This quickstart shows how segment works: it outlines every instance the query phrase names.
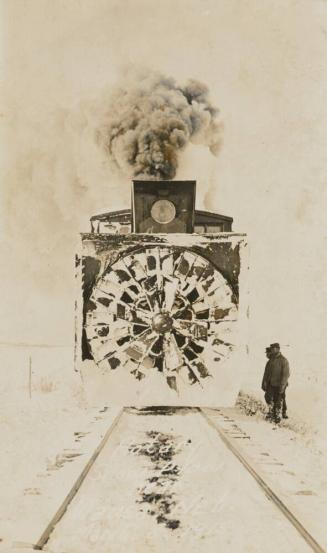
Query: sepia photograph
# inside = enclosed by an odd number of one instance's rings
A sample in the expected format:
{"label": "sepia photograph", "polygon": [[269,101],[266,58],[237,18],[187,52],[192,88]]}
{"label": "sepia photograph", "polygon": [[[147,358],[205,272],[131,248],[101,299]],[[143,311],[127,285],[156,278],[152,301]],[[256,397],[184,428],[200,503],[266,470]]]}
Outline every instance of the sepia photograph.
{"label": "sepia photograph", "polygon": [[0,283],[2,292],[0,327],[0,553],[167,553],[327,553],[327,337],[327,2],[321,0],[0,0],[1,109]]}

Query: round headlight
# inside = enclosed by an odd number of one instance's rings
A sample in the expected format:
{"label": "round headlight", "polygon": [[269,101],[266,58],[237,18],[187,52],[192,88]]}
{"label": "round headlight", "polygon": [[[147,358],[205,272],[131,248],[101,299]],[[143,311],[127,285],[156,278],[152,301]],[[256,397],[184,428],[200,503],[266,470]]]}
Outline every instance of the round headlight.
{"label": "round headlight", "polygon": [[167,224],[171,222],[175,218],[176,214],[176,209],[174,205],[171,201],[167,200],[157,200],[152,206],[151,211],[151,215],[154,220],[158,223],[163,224]]}

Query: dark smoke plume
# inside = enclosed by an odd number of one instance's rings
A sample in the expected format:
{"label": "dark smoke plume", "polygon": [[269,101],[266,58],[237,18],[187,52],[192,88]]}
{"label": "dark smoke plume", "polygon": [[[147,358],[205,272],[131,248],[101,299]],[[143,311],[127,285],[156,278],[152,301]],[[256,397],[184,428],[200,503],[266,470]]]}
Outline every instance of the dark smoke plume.
{"label": "dark smoke plume", "polygon": [[99,139],[112,161],[129,176],[154,179],[173,179],[177,171],[179,151],[183,150],[189,142],[206,145],[214,155],[217,155],[220,147],[222,126],[218,119],[218,110],[212,106],[208,98],[208,88],[203,84],[195,80],[189,80],[185,86],[178,86],[173,78],[168,78],[157,72],[143,71],[129,75],[111,97],[104,123],[99,132]]}

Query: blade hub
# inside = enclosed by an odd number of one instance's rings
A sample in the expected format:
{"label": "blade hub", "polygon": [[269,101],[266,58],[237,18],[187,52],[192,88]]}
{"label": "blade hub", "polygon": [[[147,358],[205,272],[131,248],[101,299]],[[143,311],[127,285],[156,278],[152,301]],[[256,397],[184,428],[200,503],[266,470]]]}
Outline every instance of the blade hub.
{"label": "blade hub", "polygon": [[156,332],[160,334],[163,334],[167,332],[172,331],[171,330],[173,326],[173,320],[171,316],[166,312],[160,312],[156,314],[155,314],[152,320],[152,329]]}

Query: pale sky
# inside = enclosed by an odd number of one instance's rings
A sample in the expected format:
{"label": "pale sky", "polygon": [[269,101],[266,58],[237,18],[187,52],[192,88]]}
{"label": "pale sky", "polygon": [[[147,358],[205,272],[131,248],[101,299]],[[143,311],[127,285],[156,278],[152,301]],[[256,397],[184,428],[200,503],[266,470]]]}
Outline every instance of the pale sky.
{"label": "pale sky", "polygon": [[129,178],[111,174],[93,140],[93,126],[123,67],[129,64],[147,66],[173,77],[179,82],[195,77],[210,87],[212,102],[219,107],[225,127],[223,149],[217,159],[202,147],[191,146],[184,152],[177,177],[197,179],[198,183],[197,206],[234,216],[234,230],[248,233],[251,253],[251,300],[250,346],[254,360],[262,360],[262,351],[266,344],[276,340],[289,345],[288,354],[298,370],[326,370],[326,280],[327,258],[326,251],[327,53],[327,2],[318,0],[167,0],[160,2],[141,0],[2,0],[2,125],[4,141],[3,170],[3,237],[1,277],[4,289],[0,330],[0,340],[69,343],[73,342],[74,258],[79,232],[88,230],[88,220],[93,214],[120,207],[129,207]]}

